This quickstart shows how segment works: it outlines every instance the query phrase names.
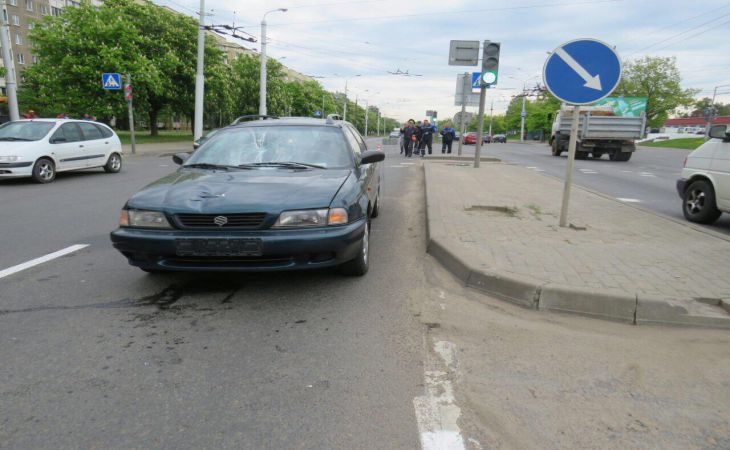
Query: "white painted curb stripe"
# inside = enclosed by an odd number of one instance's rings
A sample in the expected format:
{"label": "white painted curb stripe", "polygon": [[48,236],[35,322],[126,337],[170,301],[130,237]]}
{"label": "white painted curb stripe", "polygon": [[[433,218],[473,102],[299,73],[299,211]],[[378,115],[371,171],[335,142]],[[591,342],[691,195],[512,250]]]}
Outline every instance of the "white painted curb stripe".
{"label": "white painted curb stripe", "polygon": [[[465,450],[464,442],[458,423],[461,411],[455,400],[453,388],[448,372],[436,368],[437,363],[429,357],[426,362],[426,366],[434,370],[426,370],[424,375],[425,387],[425,395],[414,398],[413,402],[421,441],[422,450]],[[434,344],[434,349],[441,357],[448,371],[452,373],[456,371],[456,354],[455,347],[452,343],[445,341],[439,341]]]}
{"label": "white painted curb stripe", "polygon": [[24,270],[58,258],[90,246],[87,244],[76,244],[58,251],[20,264],[0,271],[0,279],[14,274]]}

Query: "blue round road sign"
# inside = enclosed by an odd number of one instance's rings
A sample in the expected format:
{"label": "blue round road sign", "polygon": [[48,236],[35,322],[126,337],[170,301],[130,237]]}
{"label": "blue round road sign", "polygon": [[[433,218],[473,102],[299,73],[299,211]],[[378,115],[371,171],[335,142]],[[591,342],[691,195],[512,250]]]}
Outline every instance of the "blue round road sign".
{"label": "blue round road sign", "polygon": [[548,58],[544,66],[543,75],[544,82],[549,91],[556,97],[566,103],[574,105],[584,105],[596,102],[610,95],[619,83],[622,69],[620,59],[617,53],[607,44],[594,39],[580,39],[565,43],[555,49]]}

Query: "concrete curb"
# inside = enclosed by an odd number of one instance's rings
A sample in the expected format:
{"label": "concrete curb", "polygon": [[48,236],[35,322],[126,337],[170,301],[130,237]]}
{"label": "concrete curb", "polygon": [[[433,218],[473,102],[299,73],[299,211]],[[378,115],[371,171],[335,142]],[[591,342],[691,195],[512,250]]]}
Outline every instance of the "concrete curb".
{"label": "concrete curb", "polygon": [[717,328],[730,329],[730,299],[669,299],[618,290],[596,290],[552,283],[520,274],[510,273],[489,268],[476,268],[465,258],[454,251],[445,232],[435,216],[429,179],[431,169],[429,164],[424,164],[426,191],[426,217],[427,251],[449,271],[468,286],[490,295],[530,309],[546,310],[581,315],[594,318],[625,323]]}

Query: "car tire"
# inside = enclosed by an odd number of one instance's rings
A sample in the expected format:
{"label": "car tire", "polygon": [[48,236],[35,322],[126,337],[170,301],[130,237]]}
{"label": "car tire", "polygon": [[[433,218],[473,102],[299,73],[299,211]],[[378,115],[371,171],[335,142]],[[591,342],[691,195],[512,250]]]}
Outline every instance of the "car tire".
{"label": "car tire", "polygon": [[369,218],[366,223],[365,230],[359,251],[357,257],[341,265],[339,269],[343,275],[352,276],[363,276],[369,271],[369,237],[371,225]]}
{"label": "car tire", "polygon": [[683,213],[685,218],[689,221],[704,224],[709,224],[714,222],[721,216],[721,211],[716,208],[715,195],[712,185],[707,180],[698,180],[691,183],[685,191],[683,198]]}
{"label": "car tire", "polygon": [[122,165],[122,160],[121,156],[117,153],[112,153],[109,157],[107,162],[103,168],[106,173],[117,173],[121,171]]}
{"label": "car tire", "polygon": [[55,165],[51,159],[47,158],[39,158],[35,163],[33,167],[32,174],[32,179],[37,183],[43,184],[53,182],[56,176]]}
{"label": "car tire", "polygon": [[379,194],[376,198],[375,202],[370,215],[371,218],[377,218],[379,215]]}
{"label": "car tire", "polygon": [[551,146],[552,154],[553,156],[558,157],[561,155],[562,151],[559,147],[559,145],[556,138],[552,142]]}

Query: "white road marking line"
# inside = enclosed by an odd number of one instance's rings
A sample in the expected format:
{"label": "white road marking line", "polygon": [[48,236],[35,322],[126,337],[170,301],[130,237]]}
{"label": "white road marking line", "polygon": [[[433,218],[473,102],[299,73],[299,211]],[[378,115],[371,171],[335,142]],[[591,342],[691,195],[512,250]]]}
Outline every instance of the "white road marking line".
{"label": "white road marking line", "polygon": [[398,165],[393,165],[389,166],[389,168],[405,168],[404,166]]}
{"label": "white road marking line", "polygon": [[530,170],[532,170],[536,172],[544,172],[544,170],[539,168],[540,167],[532,166],[527,166],[526,168]]}
{"label": "white road marking line", "polygon": [[[432,360],[426,362],[426,367],[434,370],[425,370],[425,395],[414,398],[414,406],[420,434],[421,445],[423,450],[465,450],[464,441],[458,425],[461,409],[456,405],[452,386],[448,372],[432,367],[440,364]],[[456,367],[456,353],[454,344],[446,341],[439,341],[434,344],[434,350],[441,356],[449,371],[454,371]]]}
{"label": "white road marking line", "polygon": [[579,171],[585,174],[597,174],[598,172],[594,170],[588,169],[579,169]]}
{"label": "white road marking line", "polygon": [[77,244],[46,255],[0,271],[0,279],[14,274],[24,270],[41,264],[80,250],[89,246],[88,244]]}
{"label": "white road marking line", "polygon": [[617,198],[615,199],[622,202],[631,203],[640,203],[641,201],[641,200],[633,198]]}
{"label": "white road marking line", "polygon": [[399,164],[403,165],[415,165],[415,163],[409,162],[403,162]]}
{"label": "white road marking line", "polygon": [[169,167],[169,165],[165,164],[161,164],[158,166],[163,167]]}
{"label": "white road marking line", "polygon": [[621,170],[621,172],[626,173],[632,173],[632,171],[628,170]]}
{"label": "white road marking line", "polygon": [[656,177],[655,175],[649,172],[641,172],[639,175],[643,177]]}

